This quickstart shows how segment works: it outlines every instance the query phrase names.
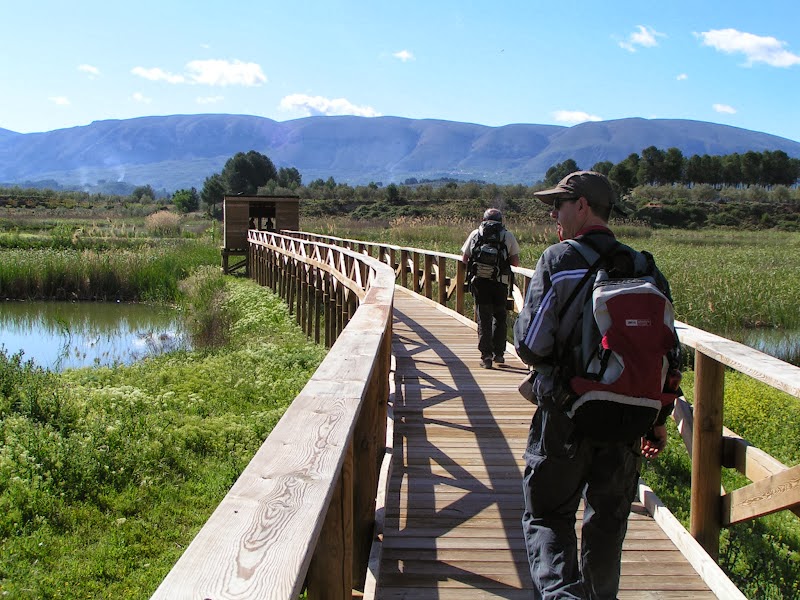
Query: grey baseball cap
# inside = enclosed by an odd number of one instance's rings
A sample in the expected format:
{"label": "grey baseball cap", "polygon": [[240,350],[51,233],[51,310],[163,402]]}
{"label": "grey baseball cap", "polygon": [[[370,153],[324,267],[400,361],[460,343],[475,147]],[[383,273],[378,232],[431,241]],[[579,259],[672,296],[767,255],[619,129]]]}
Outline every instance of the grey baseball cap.
{"label": "grey baseball cap", "polygon": [[555,199],[574,198],[585,197],[591,206],[608,206],[622,215],[627,215],[629,211],[617,200],[614,190],[606,176],[600,173],[592,171],[576,171],[566,176],[553,188],[536,192],[533,195],[547,204],[552,205]]}
{"label": "grey baseball cap", "polygon": [[502,222],[502,214],[500,210],[496,208],[490,208],[485,211],[483,216],[483,220],[486,221],[492,220],[493,221]]}

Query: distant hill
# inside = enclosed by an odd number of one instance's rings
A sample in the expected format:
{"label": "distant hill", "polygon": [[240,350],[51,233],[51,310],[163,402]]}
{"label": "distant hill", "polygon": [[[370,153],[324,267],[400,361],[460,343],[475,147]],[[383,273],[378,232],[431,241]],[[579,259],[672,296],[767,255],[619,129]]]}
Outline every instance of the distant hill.
{"label": "distant hill", "polygon": [[0,129],[0,182],[21,184],[50,179],[65,186],[94,185],[99,181],[149,184],[158,189],[201,188],[206,177],[221,170],[226,160],[238,151],[256,150],[269,156],[277,166],[297,167],[306,183],[321,177],[354,184],[402,182],[411,177],[433,179],[443,177],[483,180],[500,184],[515,183],[530,184],[542,179],[548,167],[572,157],[582,169],[602,160],[617,162],[650,146],[680,148],[686,157],[695,154],[721,155],[749,151],[780,150],[800,159],[800,143],[781,137],[713,123],[686,120],[634,118],[585,123],[571,127],[529,124],[514,124],[498,127],[438,120],[418,120],[395,117],[364,118],[352,116],[312,117],[282,122],[255,116],[209,114],[160,116],[94,122],[87,126],[26,134]]}

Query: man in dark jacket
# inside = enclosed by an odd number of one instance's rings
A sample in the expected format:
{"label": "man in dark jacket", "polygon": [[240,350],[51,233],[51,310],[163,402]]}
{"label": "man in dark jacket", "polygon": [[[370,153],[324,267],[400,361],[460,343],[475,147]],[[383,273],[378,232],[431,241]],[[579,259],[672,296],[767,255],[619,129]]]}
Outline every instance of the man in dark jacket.
{"label": "man in dark jacket", "polygon": [[[471,232],[462,247],[462,260],[468,267],[470,282],[470,290],[474,296],[478,329],[478,347],[481,354],[481,368],[492,369],[493,362],[503,364],[507,337],[507,311],[506,302],[513,279],[511,267],[519,265],[519,245],[513,234],[502,225],[502,212],[494,207],[485,211],[480,226]],[[497,248],[499,252],[498,262],[493,266],[475,264],[475,256],[484,240],[484,230],[495,229],[499,232]]]}
{"label": "man in dark jacket", "polygon": [[[526,295],[525,307],[515,325],[515,345],[521,358],[537,372],[532,386],[538,406],[529,431],[523,487],[525,507],[523,525],[535,598],[616,599],[619,585],[622,546],[632,501],[636,494],[642,455],[654,458],[665,446],[667,439],[665,422],[673,406],[663,407],[647,437],[622,441],[598,441],[576,430],[575,425],[554,399],[565,384],[559,378],[561,349],[575,342],[576,328],[582,320],[585,293],[573,294],[578,285],[590,287],[586,274],[590,268],[580,251],[564,240],[575,239],[594,248],[599,255],[629,256],[630,265],[641,263],[643,255],[617,242],[607,224],[612,210],[623,211],[607,178],[596,172],[578,171],[563,178],[555,188],[535,193],[536,198],[552,206],[551,216],[556,219],[560,243],[548,247],[540,257]],[[580,568],[575,527],[576,513],[582,496],[584,500]],[[656,285],[669,298],[668,283],[656,269]],[[678,367],[679,346],[676,339],[669,361],[671,367]]]}

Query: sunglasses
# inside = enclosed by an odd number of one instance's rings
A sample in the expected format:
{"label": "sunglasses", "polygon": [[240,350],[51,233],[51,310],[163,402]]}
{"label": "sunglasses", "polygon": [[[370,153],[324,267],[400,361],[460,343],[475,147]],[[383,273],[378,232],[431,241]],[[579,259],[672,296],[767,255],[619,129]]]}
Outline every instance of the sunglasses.
{"label": "sunglasses", "polygon": [[574,202],[580,199],[580,197],[563,197],[554,199],[553,206],[555,211],[558,211],[565,202]]}

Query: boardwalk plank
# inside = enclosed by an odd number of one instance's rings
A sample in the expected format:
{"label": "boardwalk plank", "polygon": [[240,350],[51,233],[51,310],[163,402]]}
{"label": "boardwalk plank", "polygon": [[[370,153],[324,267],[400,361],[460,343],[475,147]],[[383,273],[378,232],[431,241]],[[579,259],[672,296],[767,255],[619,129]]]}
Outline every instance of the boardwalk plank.
{"label": "boardwalk plank", "polygon": [[[394,453],[383,516],[383,542],[375,597],[381,600],[432,600],[502,598],[513,600],[530,598],[530,580],[521,526],[523,454],[534,406],[520,397],[515,388],[528,369],[513,356],[507,356],[507,367],[488,370],[480,369],[476,332],[461,321],[405,293],[395,296],[394,346],[396,373],[394,412]],[[716,597],[639,502],[634,504],[623,549],[620,599],[669,600]],[[576,534],[580,537],[581,510],[577,511]]]}

